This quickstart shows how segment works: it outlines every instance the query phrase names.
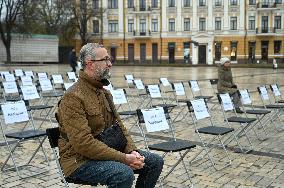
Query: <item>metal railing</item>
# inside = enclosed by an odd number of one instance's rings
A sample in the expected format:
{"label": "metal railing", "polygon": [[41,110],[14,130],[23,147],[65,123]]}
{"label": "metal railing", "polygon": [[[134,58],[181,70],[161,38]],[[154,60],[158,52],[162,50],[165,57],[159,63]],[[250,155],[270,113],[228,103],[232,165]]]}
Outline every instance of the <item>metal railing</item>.
{"label": "metal railing", "polygon": [[256,28],[256,34],[267,33],[275,33],[275,29],[276,31],[275,27],[263,27],[259,28]]}
{"label": "metal railing", "polygon": [[276,3],[274,2],[261,2],[257,3],[257,8],[276,8]]}

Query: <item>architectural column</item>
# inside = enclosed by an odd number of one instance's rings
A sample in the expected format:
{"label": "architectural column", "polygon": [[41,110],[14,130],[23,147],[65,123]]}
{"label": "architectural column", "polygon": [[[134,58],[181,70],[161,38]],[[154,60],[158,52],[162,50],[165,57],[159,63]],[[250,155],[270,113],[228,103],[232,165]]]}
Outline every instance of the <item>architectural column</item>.
{"label": "architectural column", "polygon": [[192,19],[192,31],[198,31],[198,21],[199,19],[197,14],[197,10],[198,2],[196,1],[192,1],[193,14]]}
{"label": "architectural column", "polygon": [[124,18],[123,13],[124,13],[123,0],[118,0],[118,10],[121,10],[117,12],[119,13],[118,16],[118,27],[119,37],[123,37],[123,29],[124,31],[123,26],[124,28],[123,21]]}
{"label": "architectural column", "polygon": [[162,13],[162,19],[161,21],[162,25],[162,29],[161,27],[162,31],[162,35],[163,37],[167,35],[167,16],[166,11],[167,11],[166,7],[167,3],[166,1],[162,1],[161,3],[162,5],[161,9]]}
{"label": "architectural column", "polygon": [[181,25],[182,21],[181,10],[182,5],[181,1],[176,1],[177,12],[176,19],[176,29],[177,35],[181,35],[182,29],[182,23]]}
{"label": "architectural column", "polygon": [[198,46],[197,46],[192,43],[191,42],[192,54],[192,64],[194,65],[198,64]]}
{"label": "architectural column", "polygon": [[229,1],[223,1],[224,5],[224,15],[223,20],[224,24],[223,27],[224,25],[224,30],[229,30],[229,18],[228,11],[229,5]]}
{"label": "architectural column", "polygon": [[239,30],[243,32],[245,27],[245,10],[246,12],[245,7],[245,3],[247,3],[243,0],[240,0],[240,4],[239,7],[240,11],[239,24]]}
{"label": "architectural column", "polygon": [[208,10],[207,8],[208,14],[208,19],[207,17],[208,23],[207,21],[208,25],[207,23],[207,28],[211,33],[214,29],[213,28],[214,24],[212,23],[214,22],[213,19],[213,1],[207,1],[208,5]]}

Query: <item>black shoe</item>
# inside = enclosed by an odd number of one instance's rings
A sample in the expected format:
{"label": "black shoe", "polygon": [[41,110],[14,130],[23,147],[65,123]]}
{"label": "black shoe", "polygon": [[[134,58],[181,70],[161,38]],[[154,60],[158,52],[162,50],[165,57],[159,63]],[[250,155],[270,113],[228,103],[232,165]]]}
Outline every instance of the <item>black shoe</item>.
{"label": "black shoe", "polygon": [[241,108],[236,108],[236,113],[240,113],[241,114],[245,112],[240,109]]}

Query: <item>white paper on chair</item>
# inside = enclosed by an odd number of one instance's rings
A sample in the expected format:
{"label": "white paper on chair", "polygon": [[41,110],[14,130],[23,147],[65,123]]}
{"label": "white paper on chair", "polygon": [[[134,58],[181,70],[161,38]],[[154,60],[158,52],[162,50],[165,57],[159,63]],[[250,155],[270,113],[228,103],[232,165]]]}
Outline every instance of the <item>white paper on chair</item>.
{"label": "white paper on chair", "polygon": [[24,74],[22,70],[23,69],[15,69],[15,76],[23,76]]}
{"label": "white paper on chair", "polygon": [[137,89],[145,89],[144,85],[141,79],[138,79],[134,80],[134,82],[136,86]]}
{"label": "white paper on chair", "polygon": [[39,95],[35,86],[34,85],[32,86],[21,86],[21,89],[23,94],[24,100],[28,100],[37,99],[39,98]]}
{"label": "white paper on chair", "polygon": [[73,78],[75,81],[76,77],[76,76],[75,72],[67,72],[68,78],[72,80]]}
{"label": "white paper on chair", "polygon": [[60,84],[64,83],[63,79],[61,75],[52,75],[54,85],[55,84]]}
{"label": "white paper on chair", "polygon": [[39,80],[42,91],[48,91],[53,90],[53,88],[49,79],[41,79],[43,80]]}
{"label": "white paper on chair", "polygon": [[133,75],[125,75],[125,76],[127,83],[133,83],[134,78]]}
{"label": "white paper on chair", "polygon": [[246,105],[247,104],[251,104],[252,102],[249,95],[247,90],[240,90],[241,99],[243,104]]}
{"label": "white paper on chair", "polygon": [[159,108],[155,108],[147,110],[141,110],[143,115],[146,127],[147,132],[152,132],[165,130],[169,129],[169,126],[165,116],[164,109],[161,107],[157,107]]}
{"label": "white paper on chair", "polygon": [[66,90],[71,87],[74,83],[75,82],[70,82],[72,83],[64,83],[64,86],[65,90]]}
{"label": "white paper on chair", "polygon": [[233,110],[234,108],[230,95],[227,93],[223,94],[220,94],[220,97],[222,101],[222,104],[225,112],[226,111]]}
{"label": "white paper on chair", "polygon": [[259,87],[261,95],[264,101],[265,100],[269,100],[269,98],[267,90],[265,87],[266,86],[263,86]]}
{"label": "white paper on chair", "polygon": [[33,79],[34,76],[33,71],[25,71],[25,75],[28,76],[32,77]]}
{"label": "white paper on chair", "polygon": [[43,72],[39,73],[38,74],[38,80],[41,80],[48,79],[47,74]]}
{"label": "white paper on chair", "polygon": [[0,72],[1,74],[2,80],[4,77],[4,75],[9,74],[11,74],[7,71],[2,71]]}
{"label": "white paper on chair", "polygon": [[272,84],[274,85],[271,85],[273,92],[275,96],[281,96],[281,94],[276,84]]}
{"label": "white paper on chair", "polygon": [[113,100],[114,104],[118,105],[119,104],[126,104],[127,102],[127,100],[124,92],[123,89],[118,89],[116,90],[112,90],[110,91],[113,97]]}
{"label": "white paper on chair", "polygon": [[3,75],[5,76],[5,81],[10,82],[16,81],[15,80],[15,78],[13,74],[7,74]]}
{"label": "white paper on chair", "polygon": [[33,85],[33,82],[31,77],[29,76],[21,76],[21,79],[22,85],[26,86],[27,85]]}
{"label": "white paper on chair", "polygon": [[6,124],[12,124],[12,123],[28,121],[29,119],[29,118],[26,107],[24,101],[16,101],[18,102],[6,103],[1,105],[2,111],[4,116],[4,120]]}
{"label": "white paper on chair", "polygon": [[167,78],[160,78],[161,83],[162,81],[163,86],[169,86],[170,84]]}
{"label": "white paper on chair", "polygon": [[14,93],[18,93],[18,91],[17,86],[15,81],[11,82],[3,82],[3,85],[5,93],[9,94]]}
{"label": "white paper on chair", "polygon": [[191,89],[195,92],[199,91],[200,90],[198,84],[196,80],[192,80],[190,81],[191,87]]}
{"label": "white paper on chair", "polygon": [[110,91],[113,90],[113,87],[110,81],[109,85],[105,86],[102,87],[105,88],[105,89]]}
{"label": "white paper on chair", "polygon": [[185,93],[184,87],[182,83],[174,83],[174,85],[175,91],[177,96],[181,96],[186,94]]}
{"label": "white paper on chair", "polygon": [[210,116],[207,109],[206,105],[204,101],[204,99],[199,99],[195,100],[192,100],[191,102],[194,112],[195,116],[197,120],[202,119],[207,117],[211,117]]}
{"label": "white paper on chair", "polygon": [[151,98],[161,98],[161,93],[159,88],[158,85],[148,85],[148,88]]}

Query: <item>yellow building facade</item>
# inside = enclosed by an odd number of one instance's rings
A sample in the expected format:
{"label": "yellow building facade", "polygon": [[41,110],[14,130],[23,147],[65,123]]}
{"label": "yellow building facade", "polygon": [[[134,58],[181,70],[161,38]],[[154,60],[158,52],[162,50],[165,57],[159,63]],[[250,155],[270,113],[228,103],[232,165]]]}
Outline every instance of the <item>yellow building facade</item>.
{"label": "yellow building facade", "polygon": [[[102,42],[105,47],[109,49],[110,53],[116,62],[135,63],[188,63],[196,65],[199,64],[210,64],[218,63],[221,57],[226,56],[230,58],[233,63],[271,63],[274,58],[279,62],[284,62],[284,2],[280,0],[188,0],[93,0],[94,4],[105,9],[102,18],[92,18],[88,24],[89,33],[93,34],[91,41],[98,42]],[[98,37],[101,32],[101,38]]]}

